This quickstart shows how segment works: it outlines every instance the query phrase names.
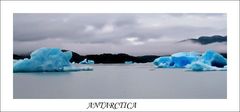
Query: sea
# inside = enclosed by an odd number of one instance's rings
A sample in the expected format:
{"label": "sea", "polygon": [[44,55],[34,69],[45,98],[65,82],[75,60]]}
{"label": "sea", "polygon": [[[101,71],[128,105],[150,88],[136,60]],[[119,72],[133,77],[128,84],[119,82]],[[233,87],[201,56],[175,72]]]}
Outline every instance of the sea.
{"label": "sea", "polygon": [[75,66],[83,67],[84,66],[89,66],[93,67],[93,71],[86,71],[64,72],[45,72],[23,73],[13,73],[13,98],[16,99],[227,99],[227,71],[210,71],[198,72],[190,71],[186,69],[168,68],[158,68],[154,67],[152,63],[135,63],[133,64],[103,64],[83,65],[75,64]]}

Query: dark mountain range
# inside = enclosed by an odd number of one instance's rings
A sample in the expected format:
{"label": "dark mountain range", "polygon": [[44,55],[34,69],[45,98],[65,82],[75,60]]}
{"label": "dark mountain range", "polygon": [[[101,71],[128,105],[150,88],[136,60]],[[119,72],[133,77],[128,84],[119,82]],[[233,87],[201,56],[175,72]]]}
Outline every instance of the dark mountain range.
{"label": "dark mountain range", "polygon": [[18,59],[30,58],[30,55],[26,54],[23,55],[23,54],[18,55],[20,54],[13,54],[13,59],[19,60]]}
{"label": "dark mountain range", "polygon": [[192,39],[188,39],[180,41],[178,42],[183,42],[190,41],[196,43],[200,43],[198,44],[204,45],[213,43],[218,42],[227,42],[227,36],[213,35],[215,36],[202,36],[197,39],[193,39],[192,37]]}
{"label": "dark mountain range", "polygon": [[[161,56],[152,55],[138,56],[131,56],[127,54],[122,53],[116,54],[112,54],[108,53],[102,54],[86,55],[82,56],[84,55],[80,55],[77,53],[72,51],[72,59],[71,57],[70,62],[74,62],[78,63],[87,58],[87,59],[92,60],[94,60],[96,64],[97,63],[124,63],[126,61],[131,61],[139,63],[142,63],[151,62],[155,59]],[[26,55],[21,55],[13,54],[13,59],[19,59],[30,58],[30,54]],[[67,50],[61,50],[64,52],[69,51]]]}
{"label": "dark mountain range", "polygon": [[[79,55],[78,53],[72,52],[72,59],[71,57],[70,62],[74,62],[78,63],[83,60],[87,58],[87,59],[92,60],[94,60],[96,64],[101,63],[124,63],[126,61],[132,61],[137,63],[141,63],[152,62],[157,58],[161,56],[153,55],[137,56],[133,56],[126,54],[122,53],[116,54],[108,54],[110,53],[89,55],[82,56],[84,55]],[[30,58],[30,55],[18,55],[14,54],[13,57],[13,59],[19,59]],[[222,55],[226,58],[227,58],[227,54],[225,53],[221,53],[221,55]],[[62,50],[64,52],[68,50]]]}
{"label": "dark mountain range", "polygon": [[[124,63],[126,61],[131,61],[139,63],[142,63],[151,62],[158,57],[160,57],[155,55],[138,56],[134,57],[136,56],[131,56],[127,54],[122,53],[116,54],[112,54],[108,53],[100,54],[87,55],[83,56],[84,55],[79,55],[78,53],[72,52],[72,54],[73,54],[71,59],[70,62],[74,62],[78,63],[87,58],[87,59],[92,60],[94,60],[96,64],[97,63]],[[64,52],[68,50],[62,50]]]}

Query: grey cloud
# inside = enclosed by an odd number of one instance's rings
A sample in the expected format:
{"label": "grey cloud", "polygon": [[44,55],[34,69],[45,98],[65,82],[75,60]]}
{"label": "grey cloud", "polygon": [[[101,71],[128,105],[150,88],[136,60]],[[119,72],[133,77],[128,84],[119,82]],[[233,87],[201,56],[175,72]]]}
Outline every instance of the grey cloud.
{"label": "grey cloud", "polygon": [[[141,14],[133,13],[135,14],[120,14],[116,13],[112,14],[102,13],[94,14],[96,13],[63,13],[59,14],[55,13],[15,13],[13,23],[14,27],[14,52],[25,52],[29,49],[47,46],[52,47],[62,47],[64,46],[70,49],[76,49],[77,45],[83,48],[89,48],[83,46],[85,45],[94,44],[91,46],[97,46],[98,49],[103,49],[105,45],[111,45],[111,48],[119,52],[125,48],[120,46],[128,46],[129,43],[125,42],[127,38],[135,37],[138,38],[138,41],[143,43],[148,43],[148,40],[151,39],[159,40],[168,38],[169,40],[176,41],[188,38],[198,38],[199,36],[208,35],[208,36],[215,35],[226,35],[226,14],[218,13],[170,13],[172,14],[164,13],[153,13],[149,14],[145,13]],[[146,51],[152,49],[149,44],[145,44],[147,45],[142,45]],[[57,40],[59,44],[54,44]],[[39,46],[32,47],[34,44]],[[163,44],[161,43],[153,43],[156,44]],[[133,45],[132,47],[137,47]],[[97,52],[97,48],[95,51]],[[127,49],[132,50],[134,49]]]}

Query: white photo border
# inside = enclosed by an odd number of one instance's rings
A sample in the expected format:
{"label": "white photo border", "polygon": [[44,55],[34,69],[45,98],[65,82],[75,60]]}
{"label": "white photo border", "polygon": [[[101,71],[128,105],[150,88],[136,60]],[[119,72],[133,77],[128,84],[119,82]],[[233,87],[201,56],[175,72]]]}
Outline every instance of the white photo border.
{"label": "white photo border", "polygon": [[[94,111],[90,109],[87,109],[89,102],[120,102],[124,101],[129,102],[137,102],[137,108],[132,110],[123,109],[119,109],[116,111],[184,111],[191,111],[195,110],[202,111],[208,110],[223,111],[229,110],[230,111],[237,111],[239,108],[239,5],[238,1],[70,1],[19,1],[1,1],[1,73],[1,107],[2,111],[35,111],[33,110],[42,111],[82,111]],[[13,72],[12,74],[13,62],[12,56],[13,50],[13,13],[227,13],[227,32],[228,40],[227,45],[228,59],[227,82],[227,99],[13,99]],[[104,110],[100,108],[93,110],[96,111],[102,111]],[[114,110],[105,108],[104,111],[113,111]]]}

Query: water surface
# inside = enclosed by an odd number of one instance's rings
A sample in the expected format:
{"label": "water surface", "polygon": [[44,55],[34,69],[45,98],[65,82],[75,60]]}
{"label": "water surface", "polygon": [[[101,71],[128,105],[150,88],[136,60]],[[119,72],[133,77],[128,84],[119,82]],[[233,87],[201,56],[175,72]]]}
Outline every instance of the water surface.
{"label": "water surface", "polygon": [[14,73],[14,98],[21,99],[67,99],[97,99],[99,98],[104,99],[106,98],[123,99],[169,99],[223,99],[227,97],[227,71],[196,72],[186,71],[186,69],[171,69],[167,68],[163,69],[155,69],[151,63],[146,64],[100,64],[90,65],[95,69],[92,71],[66,72],[33,73]]}

